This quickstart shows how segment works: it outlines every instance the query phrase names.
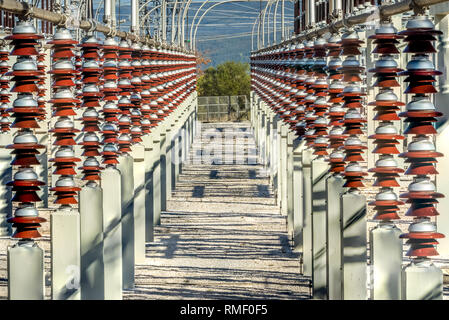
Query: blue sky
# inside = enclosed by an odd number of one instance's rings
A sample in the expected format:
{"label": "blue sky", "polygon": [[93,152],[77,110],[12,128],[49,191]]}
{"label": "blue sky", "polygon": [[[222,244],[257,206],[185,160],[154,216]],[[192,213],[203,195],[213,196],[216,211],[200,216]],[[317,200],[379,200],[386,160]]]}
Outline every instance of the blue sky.
{"label": "blue sky", "polygon": [[[215,65],[228,60],[232,60],[248,62],[251,48],[251,32],[255,21],[259,14],[260,8],[265,8],[266,1],[254,2],[241,1],[214,6],[203,19],[198,29],[197,38],[197,48],[205,53],[212,61],[210,65]],[[116,12],[120,15],[120,19],[125,20],[121,24],[121,29],[128,30],[130,23],[130,0],[116,0]],[[192,0],[189,10],[187,22],[189,23],[186,33],[187,37],[190,32],[190,25],[198,8],[205,1]],[[286,25],[292,32],[293,26],[293,3],[289,1],[285,1],[285,11]],[[278,41],[280,37],[280,17],[281,5],[279,4],[277,13]],[[204,6],[202,12],[210,6],[217,3],[217,0],[213,0]],[[275,6],[273,4],[270,17],[271,31],[273,24],[273,14]],[[98,12],[98,21],[102,21],[103,17],[102,7]],[[94,15],[97,10],[100,0],[94,0]],[[273,36],[271,32],[270,40],[273,41]],[[257,24],[255,29],[257,32]]]}

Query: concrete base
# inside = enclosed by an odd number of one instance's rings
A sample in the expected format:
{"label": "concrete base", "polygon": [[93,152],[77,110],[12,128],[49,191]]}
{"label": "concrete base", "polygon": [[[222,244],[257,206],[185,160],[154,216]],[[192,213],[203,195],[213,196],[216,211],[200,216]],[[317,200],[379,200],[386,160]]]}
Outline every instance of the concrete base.
{"label": "concrete base", "polygon": [[[160,149],[159,153],[160,157],[160,196],[161,202],[160,206],[162,211],[166,211],[167,193],[167,167],[169,163],[167,159],[167,153],[166,155],[168,140],[167,142],[167,137],[164,129],[161,128],[160,139]],[[160,226],[160,216],[158,220],[155,219],[155,223]]]}
{"label": "concrete base", "polygon": [[[143,142],[144,146],[144,159],[145,159],[143,163],[144,167],[144,181],[145,221],[144,230],[145,242],[153,242],[154,240],[153,208],[154,203],[153,198],[153,174],[152,170],[153,164],[153,151],[151,137],[147,135],[142,137]],[[138,184],[138,180],[135,179],[135,183]],[[136,175],[138,171],[135,170],[134,173]],[[135,212],[135,219],[138,219]],[[136,264],[138,259],[136,255]],[[137,235],[136,240],[137,242]]]}
{"label": "concrete base", "polygon": [[370,231],[370,258],[372,271],[371,298],[374,300],[401,300],[401,282],[402,254],[403,248],[402,241],[399,237],[402,232],[392,223],[381,223]]}
{"label": "concrete base", "polygon": [[80,216],[77,210],[60,210],[55,212],[51,216],[51,267],[52,289],[52,300],[78,300],[81,298],[80,281]]}
{"label": "concrete base", "polygon": [[133,201],[134,219],[134,256],[136,264],[143,264],[145,261],[145,230],[146,220],[145,222],[146,214],[146,198],[145,181],[146,177],[144,157],[145,153],[145,147],[141,144],[133,145],[133,150],[131,154],[134,160],[133,174],[134,186],[134,197]]}
{"label": "concrete base", "polygon": [[98,186],[94,187],[84,186],[79,193],[80,232],[80,255],[81,263],[80,274],[81,300],[102,300],[105,296],[103,252],[103,190]]}
{"label": "concrete base", "polygon": [[341,227],[343,231],[342,236],[342,280],[343,284],[342,295],[342,299],[347,300],[367,300],[367,256],[366,247],[367,243],[366,226],[366,198],[361,194],[353,192],[347,192],[341,196]]}
{"label": "concrete base", "polygon": [[326,260],[327,270],[326,275],[328,288],[327,292],[329,300],[341,300],[342,298],[341,252],[342,248],[341,243],[342,232],[341,225],[341,206],[340,199],[346,188],[343,188],[345,181],[341,175],[331,175],[326,180]]}
{"label": "concrete base", "polygon": [[[174,147],[174,142],[172,138],[173,130],[173,126],[172,122],[168,128],[167,127],[166,134],[166,153],[165,151],[166,159],[165,173],[166,175],[166,189],[165,193],[166,195],[166,200],[172,199],[171,198],[173,182],[173,163],[172,158],[174,155],[173,151]],[[164,211],[166,210],[166,202],[165,204]]]}
{"label": "concrete base", "polygon": [[293,218],[294,213],[293,202],[294,202],[293,195],[293,141],[295,136],[293,132],[288,132],[287,139],[287,145],[286,150],[287,154],[286,169],[286,193],[287,219],[287,223],[288,233],[289,239],[293,239],[294,235],[294,216]]}
{"label": "concrete base", "polygon": [[328,175],[329,164],[324,158],[317,158],[312,161],[311,168],[312,200],[312,251],[313,255],[312,264],[312,274],[313,296],[314,299],[327,299],[326,262],[326,193],[326,179]]}
{"label": "concrete base", "polygon": [[305,140],[297,138],[293,142],[293,153],[292,157],[293,165],[293,180],[292,185],[293,211],[293,249],[302,252],[303,250],[303,219],[304,221],[303,212],[303,183],[302,152],[305,146]]}
{"label": "concrete base", "polygon": [[116,168],[119,169],[121,174],[121,192],[122,210],[121,215],[122,255],[123,289],[130,289],[134,288],[134,273],[135,257],[134,253],[135,249],[134,230],[135,226],[134,215],[134,175],[133,171],[134,163],[134,158],[130,155],[118,157],[119,163]]}
{"label": "concrete base", "polygon": [[8,300],[43,300],[45,295],[44,292],[44,252],[34,241],[29,241],[27,242],[20,242],[13,246],[8,248],[7,256],[8,278]]}
{"label": "concrete base", "polygon": [[288,191],[287,186],[289,177],[287,177],[288,169],[288,130],[285,124],[281,121],[280,130],[280,164],[279,168],[280,170],[279,174],[281,207],[281,214],[287,216],[288,212]]}
{"label": "concrete base", "polygon": [[312,249],[312,196],[311,173],[311,163],[313,150],[309,149],[305,149],[302,153],[303,186],[303,212],[304,216],[303,233],[303,272],[305,276],[312,276],[312,256],[313,258]]}
{"label": "concrete base", "polygon": [[101,178],[103,189],[103,224],[104,228],[103,232],[104,242],[103,250],[104,264],[104,279],[105,295],[104,299],[109,300],[122,300],[122,295],[123,276],[122,267],[122,225],[121,221],[122,217],[122,202],[121,197],[122,193],[121,188],[122,184],[120,171],[113,167],[107,167],[101,173]]}
{"label": "concrete base", "polygon": [[[162,198],[162,169],[160,151],[160,141],[158,136],[157,140],[153,140],[152,157],[153,155],[152,168],[152,182],[153,182],[151,198],[153,202],[153,225],[161,225],[161,218],[162,204],[166,200]],[[165,155],[164,160],[165,162]]]}
{"label": "concrete base", "polygon": [[402,269],[402,300],[443,300],[443,275],[441,270],[432,264],[430,260],[425,260],[420,262],[416,261],[411,262],[411,263]]}

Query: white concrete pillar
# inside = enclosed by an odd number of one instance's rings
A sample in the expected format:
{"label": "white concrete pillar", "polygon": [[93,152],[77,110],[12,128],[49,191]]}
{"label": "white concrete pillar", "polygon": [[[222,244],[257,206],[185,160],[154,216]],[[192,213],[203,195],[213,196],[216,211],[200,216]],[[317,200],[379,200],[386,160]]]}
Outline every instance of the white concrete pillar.
{"label": "white concrete pillar", "polygon": [[302,156],[302,152],[305,147],[305,140],[298,137],[293,140],[293,183],[292,187],[293,209],[293,249],[302,253],[303,249],[303,226],[304,222],[303,207],[303,179]]}
{"label": "white concrete pillar", "polygon": [[281,202],[281,214],[287,215],[288,211],[287,188],[287,180],[288,180],[287,176],[288,170],[287,171],[288,161],[288,153],[287,155],[288,144],[287,140],[288,134],[288,129],[286,125],[280,120],[280,158],[279,175]]}
{"label": "white concrete pillar", "polygon": [[[160,130],[160,152],[159,150],[160,158],[160,178],[161,188],[160,186],[161,211],[166,211],[167,193],[167,183],[168,179],[167,172],[168,161],[167,160],[167,146],[169,143],[167,136],[166,126],[165,123],[161,123],[160,126],[162,126]],[[158,221],[154,220],[160,224],[160,216]]]}
{"label": "white concrete pillar", "polygon": [[160,131],[161,129],[158,125],[157,129],[150,133],[152,140],[152,155],[153,157],[151,163],[153,164],[152,169],[152,182],[153,184],[151,197],[153,201],[153,221],[154,225],[160,225],[161,221],[162,199],[162,194],[161,157],[160,145],[161,143],[161,138]]}
{"label": "white concrete pillar", "polygon": [[104,228],[103,223],[103,191],[97,184],[91,185],[88,184],[82,188],[79,195],[80,231],[80,259],[81,263],[80,274],[81,296],[81,300],[101,300],[105,299],[105,279],[103,253]]}
{"label": "white concrete pillar", "polygon": [[366,242],[367,238],[366,231],[366,198],[357,191],[349,191],[341,196],[341,223],[343,232],[342,235],[342,280],[343,284],[342,295],[342,299],[347,300],[367,300],[367,261]]}
{"label": "white concrete pillar", "polygon": [[295,137],[294,133],[289,131],[287,135],[287,146],[286,151],[287,155],[286,178],[286,192],[287,204],[286,202],[287,208],[287,223],[289,240],[293,240],[294,236],[294,209],[293,205],[294,201],[293,188],[294,187],[293,182],[293,142]]}
{"label": "white concrete pillar", "polygon": [[326,179],[326,261],[327,292],[329,300],[342,300],[342,277],[341,270],[342,266],[341,251],[342,251],[341,240],[343,231],[341,224],[341,196],[346,188],[342,188],[345,182],[342,175],[338,174],[333,174]]}
{"label": "white concrete pillar", "polygon": [[8,266],[7,270],[8,284],[8,300],[43,300],[45,296],[44,275],[44,251],[33,241],[22,240],[11,247],[8,247],[7,258],[7,262]]}
{"label": "white concrete pillar", "polygon": [[51,258],[52,300],[77,300],[81,299],[80,280],[81,251],[80,244],[80,215],[77,209],[65,208],[57,211],[51,214],[51,219],[50,223],[51,229]]}
{"label": "white concrete pillar", "polygon": [[121,192],[122,184],[120,171],[114,167],[108,167],[101,171],[101,179],[103,190],[103,235],[104,287],[104,299],[109,300],[122,300],[123,277],[122,250],[122,225],[121,221],[122,217],[122,190]]}
{"label": "white concrete pillar", "polygon": [[303,224],[303,273],[307,276],[312,277],[312,209],[312,196],[311,173],[311,163],[313,150],[311,148],[303,149],[302,156],[303,188],[303,213],[304,217]]}
{"label": "white concrete pillar", "polygon": [[391,221],[381,221],[375,228],[370,231],[370,256],[372,280],[371,287],[371,298],[374,300],[401,300],[401,276],[403,249],[402,241],[399,237],[402,231],[395,226]]}
{"label": "white concrete pillar", "polygon": [[328,177],[329,163],[322,157],[318,157],[311,162],[311,175],[312,195],[311,199],[312,213],[312,273],[313,297],[315,299],[327,299],[326,256],[326,197],[325,193],[326,189],[326,178]]}
{"label": "white concrete pillar", "polygon": [[402,287],[401,291],[402,295],[402,300],[443,300],[443,274],[440,268],[436,267],[431,261],[430,259],[414,259],[411,263],[404,267],[402,273]]}
{"label": "white concrete pillar", "polygon": [[134,175],[133,170],[134,164],[134,160],[132,156],[128,154],[129,155],[121,155],[118,159],[119,163],[117,167],[121,174],[121,201],[122,205],[121,218],[121,233],[122,239],[121,243],[122,249],[122,271],[123,289],[130,289],[134,288],[134,270],[135,258],[134,254],[135,250],[134,228],[135,230],[134,211]]}
{"label": "white concrete pillar", "polygon": [[137,144],[132,147],[131,155],[134,160],[133,176],[134,184],[134,197],[133,201],[134,219],[134,256],[136,264],[143,264],[145,261],[145,249],[146,207],[146,190],[145,181],[146,177],[145,162],[145,146],[142,144]]}

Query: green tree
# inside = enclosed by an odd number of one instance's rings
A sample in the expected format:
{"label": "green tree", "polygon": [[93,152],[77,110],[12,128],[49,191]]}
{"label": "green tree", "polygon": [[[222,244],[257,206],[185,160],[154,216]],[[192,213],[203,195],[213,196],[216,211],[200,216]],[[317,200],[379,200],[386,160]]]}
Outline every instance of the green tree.
{"label": "green tree", "polygon": [[250,88],[250,83],[249,64],[240,62],[229,61],[217,66],[216,68],[212,67],[207,68],[202,76],[198,80],[198,92],[200,96],[221,96],[244,95],[249,96]]}

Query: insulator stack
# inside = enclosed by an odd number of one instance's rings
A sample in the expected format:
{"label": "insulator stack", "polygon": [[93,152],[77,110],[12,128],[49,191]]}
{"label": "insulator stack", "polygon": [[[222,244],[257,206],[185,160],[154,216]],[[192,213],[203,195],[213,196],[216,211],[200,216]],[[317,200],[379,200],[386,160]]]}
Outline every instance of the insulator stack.
{"label": "insulator stack", "polygon": [[313,58],[314,50],[313,51],[314,41],[306,41],[304,44],[305,49],[304,52],[304,67],[306,71],[305,75],[306,77],[304,81],[306,94],[307,94],[303,101],[305,113],[305,131],[304,136],[306,140],[306,145],[309,147],[313,146],[314,141],[316,137],[315,132],[313,125],[317,117],[314,112],[314,108],[313,106],[317,98],[314,93],[315,93],[314,85],[316,80],[314,73],[314,68],[315,62]]}
{"label": "insulator stack", "polygon": [[404,170],[399,168],[394,156],[400,153],[396,146],[405,138],[399,134],[394,122],[400,119],[397,114],[401,106],[406,105],[399,101],[392,88],[401,86],[396,79],[400,70],[392,55],[399,53],[396,46],[399,42],[398,39],[402,38],[392,24],[388,22],[384,22],[376,29],[375,34],[369,37],[376,46],[372,53],[379,54],[379,58],[375,64],[375,68],[368,70],[373,73],[376,80],[374,86],[379,88],[379,92],[376,96],[375,101],[369,103],[368,106],[373,106],[376,114],[373,120],[379,121],[375,134],[368,137],[369,139],[373,139],[376,147],[372,153],[380,155],[375,164],[375,168],[368,169],[372,172],[375,179],[373,186],[381,187],[379,191],[375,196],[375,200],[369,203],[376,212],[374,219],[385,221],[399,219],[398,213],[399,207],[403,202],[399,200],[393,188],[401,186],[396,180]]}
{"label": "insulator stack", "polygon": [[306,77],[305,62],[305,51],[303,43],[298,43],[295,48],[296,56],[296,67],[295,65],[296,73],[296,79],[295,83],[297,90],[295,94],[296,103],[297,107],[294,111],[294,115],[298,118],[293,129],[296,131],[296,136],[303,136],[305,132],[305,108],[304,106],[305,102],[304,100],[307,95],[306,90],[305,81]]}
{"label": "insulator stack", "polygon": [[9,84],[10,79],[6,74],[9,70],[9,48],[5,45],[0,47],[0,128],[1,132],[6,132],[10,131],[10,127],[11,123],[9,116],[8,110],[10,101]]}
{"label": "insulator stack", "polygon": [[331,128],[327,137],[329,143],[328,148],[333,150],[329,156],[330,172],[339,173],[344,171],[345,162],[343,161],[344,157],[344,153],[340,147],[343,147],[346,136],[344,134],[343,121],[345,113],[343,106],[343,97],[340,95],[343,93],[344,85],[341,81],[343,77],[343,75],[340,71],[342,64],[340,57],[341,47],[341,36],[334,34],[329,39],[327,45],[329,61],[327,66],[329,86],[328,93],[328,103],[330,106],[328,112],[329,125]]}
{"label": "insulator stack", "polygon": [[81,69],[83,86],[81,95],[82,99],[82,103],[81,107],[86,108],[82,115],[83,131],[84,132],[83,141],[80,143],[84,151],[82,155],[86,157],[82,167],[84,176],[81,178],[89,183],[94,183],[100,180],[100,174],[101,166],[95,157],[100,156],[100,140],[97,134],[100,131],[99,124],[100,119],[97,110],[100,106],[100,101],[102,97],[99,87],[100,79],[102,72],[99,64],[101,44],[97,38],[92,35],[87,35],[79,46],[80,46],[82,54],[81,55],[83,60]]}
{"label": "insulator stack", "polygon": [[33,129],[39,128],[37,120],[41,114],[35,96],[38,92],[39,71],[37,67],[36,59],[38,55],[38,40],[44,38],[38,34],[30,21],[18,21],[10,36],[5,37],[5,40],[11,40],[10,44],[13,48],[10,55],[17,57],[17,61],[13,66],[11,72],[6,73],[15,84],[11,91],[17,93],[17,97],[14,101],[10,111],[14,120],[12,127],[18,129],[12,144],[5,147],[13,150],[14,159],[10,164],[18,169],[13,177],[13,181],[7,183],[15,193],[11,201],[18,204],[13,217],[6,220],[16,228],[13,238],[26,239],[33,239],[41,236],[37,229],[45,219],[38,217],[38,212],[33,203],[41,201],[37,193],[45,183],[39,180],[32,167],[40,164],[36,157],[39,153],[38,149],[45,149],[44,145],[38,144],[38,140],[33,133]]}
{"label": "insulator stack", "polygon": [[54,157],[48,161],[55,163],[53,164],[55,168],[53,173],[59,176],[54,186],[50,190],[54,192],[56,199],[54,203],[58,204],[62,207],[69,207],[73,204],[77,204],[76,195],[80,189],[76,185],[73,177],[76,173],[75,166],[81,159],[75,157],[75,153],[73,147],[76,143],[75,138],[79,130],[75,129],[72,117],[76,115],[74,109],[79,101],[74,96],[73,90],[75,86],[74,78],[76,77],[77,72],[72,62],[74,55],[73,50],[77,42],[72,37],[70,31],[64,28],[58,28],[55,33],[52,41],[47,42],[52,46],[52,68],[48,73],[52,75],[52,81],[53,93],[52,98],[49,102],[53,107],[52,117],[58,118],[50,131],[55,139],[53,144],[57,147]]}
{"label": "insulator stack", "polygon": [[131,151],[130,147],[131,143],[131,109],[133,106],[130,99],[131,92],[133,88],[131,81],[133,68],[131,64],[132,50],[126,40],[121,40],[119,47],[119,79],[118,86],[121,91],[120,94],[120,98],[118,102],[118,106],[121,111],[121,114],[119,118],[119,129],[120,135],[118,139],[119,149],[120,153],[126,154]]}
{"label": "insulator stack", "polygon": [[77,108],[80,108],[82,103],[82,89],[83,85],[82,78],[82,71],[81,73],[82,65],[82,60],[81,53],[78,47],[74,50],[75,56],[75,67],[78,72],[75,79],[76,97],[79,101],[79,103],[77,103]]}
{"label": "insulator stack", "polygon": [[45,118],[46,113],[45,106],[46,101],[45,100],[46,93],[45,84],[46,73],[45,68],[46,70],[45,57],[45,52],[43,48],[40,48],[37,58],[37,66],[40,73],[39,77],[38,86],[38,96],[37,100],[41,115],[39,116],[39,120],[44,120]]}
{"label": "insulator stack", "polygon": [[137,43],[132,44],[132,67],[133,69],[132,74],[131,83],[133,87],[132,92],[130,99],[133,106],[130,117],[132,125],[131,129],[131,133],[132,143],[142,142],[141,136],[143,134],[141,126],[141,120],[142,116],[141,109],[141,105],[142,101],[141,94],[143,83],[141,79],[142,74],[141,53],[141,46]]}
{"label": "insulator stack", "polygon": [[340,96],[344,102],[343,107],[347,109],[343,121],[345,129],[343,135],[349,135],[346,139],[342,148],[346,154],[343,160],[347,163],[343,175],[346,181],[344,186],[353,189],[364,187],[363,181],[363,176],[368,175],[363,170],[360,162],[364,161],[363,156],[363,150],[367,149],[358,136],[363,134],[362,127],[366,121],[363,117],[361,113],[363,106],[362,97],[366,94],[362,91],[361,84],[362,79],[361,75],[364,71],[364,67],[361,66],[357,56],[361,54],[359,49],[362,43],[355,31],[349,31],[342,36],[341,45],[341,55],[346,57],[342,64],[342,67],[338,69],[343,75],[343,80],[346,84]]}
{"label": "insulator stack", "polygon": [[323,38],[318,38],[314,44],[314,55],[315,61],[313,69],[314,71],[315,83],[311,86],[314,90],[315,101],[312,106],[315,118],[312,127],[315,131],[313,135],[314,139],[313,143],[311,145],[314,149],[314,155],[323,156],[328,155],[327,150],[328,142],[326,137],[327,133],[328,122],[326,118],[326,114],[329,107],[326,98],[328,94],[327,92],[329,87],[327,80],[326,67],[326,47],[327,41]]}
{"label": "insulator stack", "polygon": [[435,36],[443,33],[434,29],[434,25],[426,15],[415,15],[406,23],[406,29],[398,34],[405,36],[406,47],[404,51],[413,55],[406,68],[407,69],[399,74],[406,77],[404,81],[409,84],[404,93],[412,95],[412,99],[406,106],[406,111],[399,114],[409,126],[403,133],[413,137],[407,148],[407,152],[398,155],[405,158],[405,162],[409,163],[409,167],[405,174],[413,176],[413,182],[408,185],[408,192],[400,195],[410,206],[406,214],[414,218],[413,223],[409,226],[408,233],[402,234],[401,238],[409,239],[405,242],[411,246],[406,255],[419,259],[437,255],[436,246],[439,238],[444,238],[443,234],[437,232],[436,225],[429,219],[438,215],[435,205],[444,195],[437,192],[435,186],[431,180],[432,175],[438,174],[435,168],[436,159],[444,155],[436,151],[433,141],[433,136],[437,133],[433,125],[442,114],[436,110],[431,100],[431,95],[437,92],[434,86],[436,76],[441,75],[441,72],[436,70],[430,59],[430,55],[436,52],[433,43],[436,39]]}
{"label": "insulator stack", "polygon": [[105,39],[103,46],[103,56],[104,60],[103,65],[103,77],[104,81],[103,90],[103,99],[104,103],[102,111],[103,113],[104,123],[102,129],[103,144],[102,159],[102,164],[114,166],[114,165],[118,164],[118,130],[118,117],[121,112],[117,104],[118,98],[120,91],[117,84],[118,80],[118,59],[119,45],[112,36]]}
{"label": "insulator stack", "polygon": [[142,83],[141,100],[141,110],[142,116],[141,123],[142,135],[149,134],[153,125],[150,120],[151,116],[151,109],[150,104],[152,96],[150,91],[151,87],[151,53],[150,48],[146,45],[142,45],[141,58],[142,74],[141,79]]}

